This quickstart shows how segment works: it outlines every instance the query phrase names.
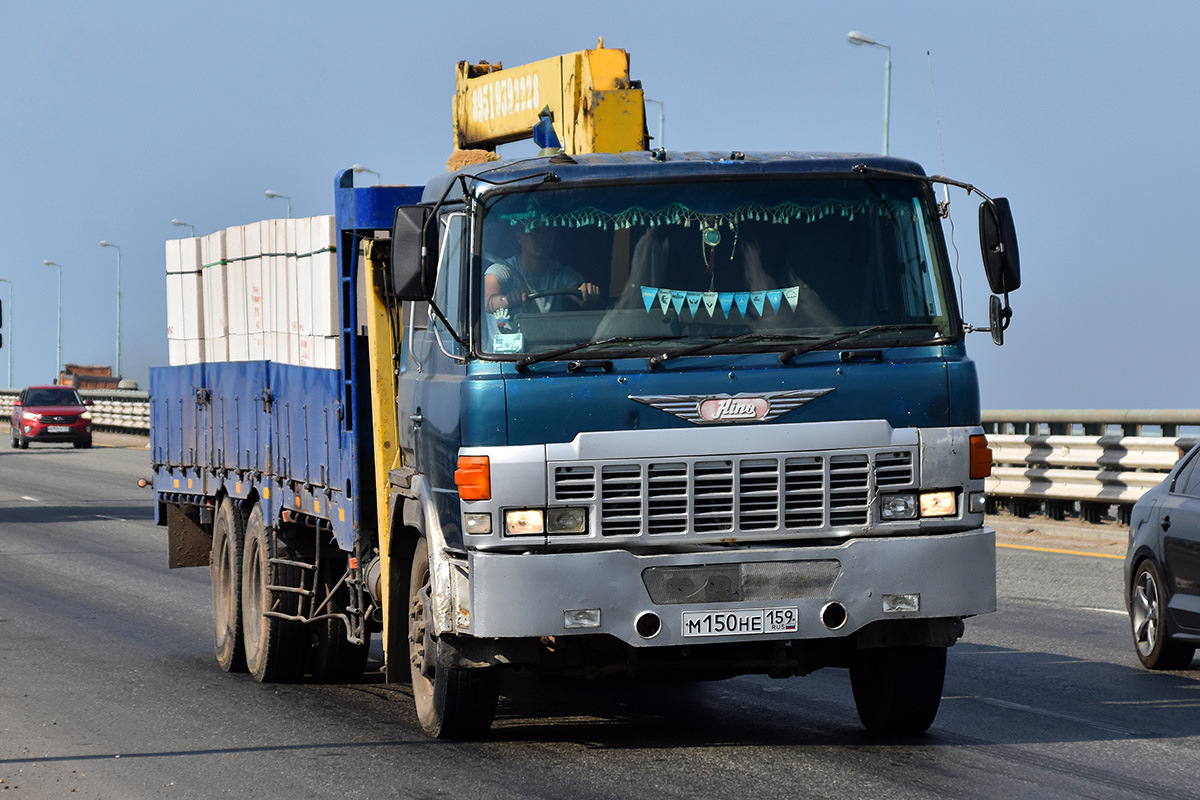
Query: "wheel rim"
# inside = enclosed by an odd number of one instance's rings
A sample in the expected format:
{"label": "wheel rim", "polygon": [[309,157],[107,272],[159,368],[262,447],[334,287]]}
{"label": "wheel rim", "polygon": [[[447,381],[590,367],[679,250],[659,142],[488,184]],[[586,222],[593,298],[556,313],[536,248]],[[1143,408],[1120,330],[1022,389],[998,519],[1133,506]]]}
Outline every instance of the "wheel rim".
{"label": "wheel rim", "polygon": [[431,582],[430,571],[426,568],[421,577],[421,584],[411,601],[409,617],[409,650],[412,675],[414,683],[419,680],[431,685],[435,675],[435,649],[436,645],[431,632],[432,628],[428,621],[431,595]]}
{"label": "wheel rim", "polygon": [[230,551],[232,542],[227,529],[219,517],[216,537],[219,545],[214,552],[214,569],[217,579],[214,583],[215,596],[214,609],[217,614],[217,622],[222,636],[227,636],[236,612],[234,606],[235,598],[233,581],[237,579],[233,574],[233,562]]}
{"label": "wheel rim", "polygon": [[244,578],[243,595],[243,600],[245,611],[243,624],[247,639],[247,650],[257,653],[261,634],[263,600],[262,591],[261,558],[257,545],[250,553],[250,563],[243,565]]}
{"label": "wheel rim", "polygon": [[1152,574],[1147,570],[1142,570],[1135,583],[1131,607],[1131,616],[1134,640],[1139,654],[1147,658],[1154,650],[1158,640],[1160,611],[1157,584]]}

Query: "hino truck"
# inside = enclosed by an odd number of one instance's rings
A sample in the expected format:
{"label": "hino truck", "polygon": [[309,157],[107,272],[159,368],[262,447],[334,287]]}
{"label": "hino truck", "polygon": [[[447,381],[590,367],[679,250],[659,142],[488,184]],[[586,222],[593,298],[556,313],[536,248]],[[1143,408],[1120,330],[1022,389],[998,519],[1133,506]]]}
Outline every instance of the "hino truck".
{"label": "hino truck", "polygon": [[[337,175],[332,216],[259,222],[167,244],[171,365],[151,371],[152,455],[158,524],[167,526],[171,566],[210,566],[216,660],[261,681],[353,681],[363,673],[373,635],[382,637],[386,681],[410,682],[419,722],[435,738],[481,737],[492,724],[504,671],[520,668],[579,678],[720,679],[749,673],[790,678],[828,667],[847,669],[860,721],[871,732],[920,732],[931,726],[940,703],[948,649],[963,635],[965,619],[995,610],[995,540],[983,517],[991,454],[981,429],[978,381],[943,234],[935,183],[979,191],[900,158],[859,154],[680,152],[648,147],[640,85],[628,79],[628,55],[603,47],[512,69],[460,63],[454,134],[466,165],[414,186],[354,187],[351,169]],[[991,296],[989,329],[998,345],[1011,316],[1007,296],[1021,281],[1009,203],[981,195],[978,233]],[[495,145],[533,134],[544,149],[536,156],[496,161]]]}

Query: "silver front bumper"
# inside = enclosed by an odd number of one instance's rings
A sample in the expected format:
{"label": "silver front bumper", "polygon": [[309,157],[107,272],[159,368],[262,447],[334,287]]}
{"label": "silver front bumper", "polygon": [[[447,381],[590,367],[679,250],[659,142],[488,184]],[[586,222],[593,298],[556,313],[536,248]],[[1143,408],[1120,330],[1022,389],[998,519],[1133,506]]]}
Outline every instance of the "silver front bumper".
{"label": "silver front bumper", "polygon": [[[865,537],[826,546],[754,548],[697,553],[640,555],[621,550],[543,554],[470,553],[465,585],[460,584],[459,619],[468,622],[459,629],[473,636],[503,638],[606,634],[638,647],[777,639],[815,639],[846,636],[873,622],[886,619],[955,618],[991,612],[996,608],[995,533],[988,527],[960,533],[925,536]],[[726,602],[654,602],[643,578],[650,568],[720,567],[739,564],[771,564],[773,570],[802,572],[815,562],[837,562],[827,581],[812,581],[812,589],[795,595]],[[684,615],[697,613],[795,608],[798,616],[797,629],[778,633],[741,633],[716,636],[684,635]],[[635,622],[645,614],[656,614],[662,624],[653,636],[639,635]],[[821,612],[833,601],[845,609],[844,623],[831,629]],[[894,597],[919,595],[919,610],[897,609]],[[567,627],[567,616],[574,620],[599,618],[597,626]]]}

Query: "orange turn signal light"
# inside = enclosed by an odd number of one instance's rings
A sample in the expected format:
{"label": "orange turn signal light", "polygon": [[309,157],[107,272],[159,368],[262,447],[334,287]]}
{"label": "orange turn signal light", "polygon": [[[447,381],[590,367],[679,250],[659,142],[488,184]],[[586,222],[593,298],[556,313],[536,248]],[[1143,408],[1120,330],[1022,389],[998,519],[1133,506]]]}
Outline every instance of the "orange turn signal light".
{"label": "orange turn signal light", "polygon": [[455,472],[455,480],[461,499],[466,500],[489,500],[491,496],[490,483],[490,464],[488,456],[460,456],[457,463],[457,468]]}
{"label": "orange turn signal light", "polygon": [[988,445],[985,435],[971,435],[970,440],[970,454],[969,477],[973,479],[980,479],[989,477],[992,473],[992,451]]}

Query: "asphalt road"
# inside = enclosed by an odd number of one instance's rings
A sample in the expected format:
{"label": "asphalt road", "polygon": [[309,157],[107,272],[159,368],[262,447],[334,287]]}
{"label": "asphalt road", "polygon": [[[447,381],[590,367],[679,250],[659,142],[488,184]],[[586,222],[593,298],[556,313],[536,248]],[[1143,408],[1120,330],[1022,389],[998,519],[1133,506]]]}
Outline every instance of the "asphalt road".
{"label": "asphalt road", "polygon": [[151,523],[151,494],[135,483],[149,472],[147,450],[135,447],[51,448],[0,451],[0,798],[402,797],[407,798],[982,797],[1200,797],[1200,661],[1189,671],[1154,675],[1141,669],[1132,654],[1120,592],[1120,560],[1052,551],[1087,552],[1088,534],[1067,549],[1039,539],[1038,549],[1000,548],[999,613],[967,621],[967,637],[950,651],[945,699],[931,732],[915,737],[870,738],[858,726],[846,672],[832,669],[784,681],[753,677],[715,683],[631,685],[550,681],[523,673],[507,676],[493,738],[477,744],[427,741],[412,712],[408,687],[381,683],[377,649],[366,682],[353,686],[265,685],[221,672],[212,655],[208,574],[204,569],[166,570],[165,532]]}

